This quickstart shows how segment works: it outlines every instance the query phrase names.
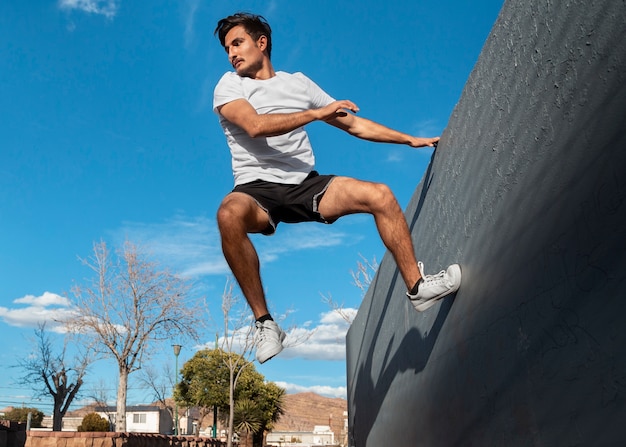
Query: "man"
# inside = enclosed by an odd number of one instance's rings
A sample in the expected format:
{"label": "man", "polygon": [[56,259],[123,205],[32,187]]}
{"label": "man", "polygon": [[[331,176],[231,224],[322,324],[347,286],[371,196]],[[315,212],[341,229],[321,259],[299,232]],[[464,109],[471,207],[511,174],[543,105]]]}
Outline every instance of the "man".
{"label": "man", "polygon": [[382,240],[393,256],[408,290],[407,295],[418,312],[426,310],[439,299],[457,290],[461,280],[460,267],[455,264],[436,275],[424,275],[422,263],[416,260],[407,223],[394,195],[386,185],[339,176],[319,175],[314,169],[314,156],[304,126],[314,121],[324,121],[359,138],[376,142],[406,144],[412,147],[436,146],[439,138],[421,138],[408,135],[355,115],[359,108],[351,101],[333,99],[303,74],[275,71],[271,62],[271,28],[262,16],[243,13],[236,13],[219,21],[215,31],[235,72],[227,72],[218,83],[214,92],[214,110],[218,115],[231,151],[235,188],[223,200],[217,214],[224,255],[256,319],[256,359],[262,364],[283,350],[284,333],[273,320],[268,310],[260,276],[258,255],[248,236],[252,233],[273,234],[280,221],[291,223],[314,221],[330,224],[342,216],[355,213],[368,213],[373,215]]}

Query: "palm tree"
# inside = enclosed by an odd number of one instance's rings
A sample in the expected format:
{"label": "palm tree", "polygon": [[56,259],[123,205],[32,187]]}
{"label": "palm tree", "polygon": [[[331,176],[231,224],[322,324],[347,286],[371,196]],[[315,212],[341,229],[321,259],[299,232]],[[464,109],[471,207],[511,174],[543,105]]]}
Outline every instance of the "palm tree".
{"label": "palm tree", "polygon": [[241,399],[234,405],[234,426],[235,430],[240,436],[240,447],[252,447],[253,435],[261,431],[263,426],[262,421],[263,416],[261,411],[255,403],[249,399]]}

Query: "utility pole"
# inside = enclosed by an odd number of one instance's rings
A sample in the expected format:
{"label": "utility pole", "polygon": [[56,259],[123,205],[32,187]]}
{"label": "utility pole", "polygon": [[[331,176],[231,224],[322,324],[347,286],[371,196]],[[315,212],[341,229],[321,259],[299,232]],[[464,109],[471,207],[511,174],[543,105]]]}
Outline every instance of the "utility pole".
{"label": "utility pole", "polygon": [[[175,371],[175,388],[177,387],[178,383],[179,370],[178,367],[178,359],[182,346],[177,344],[172,346],[173,348],[176,360]],[[177,401],[175,399],[175,422],[174,435],[178,437],[179,431],[179,417]]]}

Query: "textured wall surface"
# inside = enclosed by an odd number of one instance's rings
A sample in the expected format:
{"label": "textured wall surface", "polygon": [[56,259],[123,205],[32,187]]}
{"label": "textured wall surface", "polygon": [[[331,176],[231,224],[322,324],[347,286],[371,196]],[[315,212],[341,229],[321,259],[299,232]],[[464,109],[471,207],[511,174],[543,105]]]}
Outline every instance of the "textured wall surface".
{"label": "textured wall surface", "polygon": [[420,315],[411,308],[393,259],[387,253],[352,325],[347,340],[350,444],[357,447],[404,446],[587,446],[626,445],[626,141],[626,3],[622,0],[531,0],[506,2],[459,100],[430,165],[406,211],[419,259],[424,261],[427,273],[434,273],[456,261],[463,266],[463,283],[459,292]]}

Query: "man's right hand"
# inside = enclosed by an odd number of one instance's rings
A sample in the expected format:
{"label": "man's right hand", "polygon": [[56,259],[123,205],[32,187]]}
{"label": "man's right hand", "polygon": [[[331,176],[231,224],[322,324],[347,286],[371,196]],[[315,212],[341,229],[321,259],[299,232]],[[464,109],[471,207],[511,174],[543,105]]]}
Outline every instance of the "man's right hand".
{"label": "man's right hand", "polygon": [[321,121],[331,121],[336,118],[346,116],[348,110],[356,114],[359,110],[358,106],[350,100],[338,100],[331,103],[324,107],[315,110],[317,116],[316,118]]}

